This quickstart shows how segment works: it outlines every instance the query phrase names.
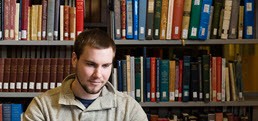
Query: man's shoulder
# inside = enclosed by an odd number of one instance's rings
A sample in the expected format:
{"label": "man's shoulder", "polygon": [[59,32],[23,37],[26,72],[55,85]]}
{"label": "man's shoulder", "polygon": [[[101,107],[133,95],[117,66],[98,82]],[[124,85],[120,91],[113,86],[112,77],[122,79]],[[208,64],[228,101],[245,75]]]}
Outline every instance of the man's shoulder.
{"label": "man's shoulder", "polygon": [[61,88],[59,87],[58,87],[48,90],[45,92],[37,96],[36,98],[41,99],[50,99],[54,97],[57,98],[55,97],[60,97],[58,95],[60,94],[61,90]]}

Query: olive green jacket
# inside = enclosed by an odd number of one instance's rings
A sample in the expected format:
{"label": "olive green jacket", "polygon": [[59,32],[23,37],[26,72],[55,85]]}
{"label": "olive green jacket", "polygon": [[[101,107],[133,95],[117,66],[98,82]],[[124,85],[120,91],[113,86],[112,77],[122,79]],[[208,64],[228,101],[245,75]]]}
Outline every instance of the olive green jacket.
{"label": "olive green jacket", "polygon": [[61,86],[54,89],[48,91],[34,98],[31,102],[23,116],[23,121],[148,121],[147,117],[141,106],[131,97],[114,89],[114,87],[108,81],[103,89],[99,97],[87,108],[78,100],[75,97],[71,89],[71,85],[75,78],[75,75],[69,75],[63,82]]}

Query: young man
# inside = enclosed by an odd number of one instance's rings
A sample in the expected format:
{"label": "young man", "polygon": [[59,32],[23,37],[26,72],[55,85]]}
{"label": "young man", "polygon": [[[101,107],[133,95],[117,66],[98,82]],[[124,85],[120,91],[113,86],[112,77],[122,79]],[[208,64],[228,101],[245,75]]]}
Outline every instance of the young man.
{"label": "young man", "polygon": [[111,74],[113,60],[115,56],[116,49],[114,41],[104,32],[98,29],[92,29],[81,33],[77,38],[74,45],[74,51],[72,54],[72,65],[75,69],[75,74],[70,75],[64,79],[61,86],[46,92],[34,98],[28,107],[23,117],[24,121],[97,121],[147,121],[147,116],[139,104],[131,97],[115,90],[114,88],[108,80]]}

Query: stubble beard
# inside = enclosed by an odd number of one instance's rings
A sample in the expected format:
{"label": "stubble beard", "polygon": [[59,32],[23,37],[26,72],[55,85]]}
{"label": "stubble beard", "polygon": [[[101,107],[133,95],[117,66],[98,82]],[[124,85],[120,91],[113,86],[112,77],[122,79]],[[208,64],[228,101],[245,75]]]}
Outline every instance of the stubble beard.
{"label": "stubble beard", "polygon": [[95,91],[93,90],[95,89],[91,90],[86,86],[88,85],[84,85],[81,83],[81,79],[78,77],[77,73],[76,76],[77,80],[85,92],[89,94],[98,94],[103,88],[105,84],[104,84],[99,90]]}

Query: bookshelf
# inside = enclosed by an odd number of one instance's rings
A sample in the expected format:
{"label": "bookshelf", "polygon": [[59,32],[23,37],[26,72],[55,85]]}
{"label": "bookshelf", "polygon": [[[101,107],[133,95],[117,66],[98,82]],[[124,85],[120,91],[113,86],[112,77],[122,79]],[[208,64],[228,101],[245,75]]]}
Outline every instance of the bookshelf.
{"label": "bookshelf", "polygon": [[[227,40],[219,39],[210,39],[202,41],[198,40],[135,40],[132,39],[128,40],[115,40],[116,45],[121,46],[168,46],[166,45],[173,46],[178,46],[182,47],[190,45],[193,46],[198,46],[207,45],[211,46],[216,45],[234,45],[238,44],[243,45],[254,45],[258,44],[258,39],[225,39]],[[255,95],[251,95],[250,99],[248,98],[243,101],[216,102],[210,102],[206,103],[202,102],[192,102],[194,101],[186,102],[157,102],[159,103],[153,102],[140,102],[140,105],[144,108],[169,107],[167,108],[180,107],[184,108],[193,107],[197,108],[202,107],[253,107],[252,114],[252,119],[257,121],[258,116],[254,114],[258,114],[258,99],[252,97],[257,97],[257,92]],[[26,41],[4,40],[0,42],[0,47],[9,46],[15,47],[18,46],[72,46],[74,42],[70,40],[56,41],[32,41],[34,40]],[[108,33],[112,34],[112,17],[110,20],[109,18],[112,14],[110,14],[109,9],[113,10],[112,9],[113,1],[111,0],[107,0],[104,2],[102,2],[101,7],[102,15],[103,15],[100,22],[96,23],[85,22],[84,28],[95,28],[93,27],[104,28]],[[5,98],[32,98],[40,94],[40,92],[0,92],[0,98],[4,99]],[[258,17],[258,12],[256,12],[256,20]],[[258,36],[258,31],[256,31],[256,36]],[[258,3],[256,1],[256,6]]]}

